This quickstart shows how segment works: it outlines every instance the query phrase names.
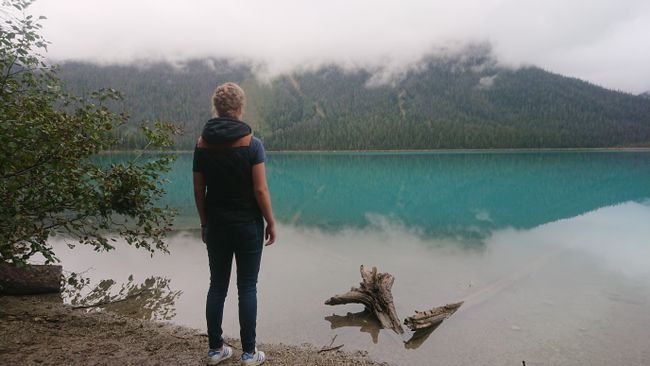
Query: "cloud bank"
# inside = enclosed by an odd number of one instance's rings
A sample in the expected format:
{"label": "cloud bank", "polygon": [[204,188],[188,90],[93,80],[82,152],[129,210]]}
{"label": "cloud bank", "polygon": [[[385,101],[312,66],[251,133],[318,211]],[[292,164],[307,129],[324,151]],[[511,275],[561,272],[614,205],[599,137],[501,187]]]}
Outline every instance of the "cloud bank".
{"label": "cloud bank", "polygon": [[77,59],[110,63],[149,59],[174,61],[207,56],[228,57],[264,63],[270,73],[284,72],[297,68],[307,68],[329,63],[337,63],[347,67],[370,67],[403,68],[415,63],[425,54],[458,48],[467,43],[489,42],[500,63],[511,66],[533,64],[554,72],[581,78],[606,87],[635,93],[650,90],[650,2],[646,0],[457,0],[453,1],[323,0],[224,1],[204,0],[175,1],[171,0],[38,0],[29,12],[49,17],[44,23],[44,34],[52,43],[49,56],[56,60]]}

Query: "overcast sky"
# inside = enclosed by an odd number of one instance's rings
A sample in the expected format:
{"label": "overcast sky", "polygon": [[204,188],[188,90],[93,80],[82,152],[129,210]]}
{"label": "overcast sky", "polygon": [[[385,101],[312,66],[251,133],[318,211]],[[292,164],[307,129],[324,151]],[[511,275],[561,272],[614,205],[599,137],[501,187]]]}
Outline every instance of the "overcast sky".
{"label": "overcast sky", "polygon": [[407,0],[232,0],[228,1],[208,0],[37,0],[30,13],[48,16],[44,24],[44,34],[52,43],[48,56],[56,60],[79,59],[107,62],[122,62],[147,58],[177,60],[191,57],[220,56],[257,60],[266,63],[271,73],[283,72],[293,68],[318,65],[324,62],[335,62],[350,66],[369,66],[388,65],[389,69],[403,68],[416,63],[424,55],[449,46],[455,47],[470,42],[490,42],[499,61],[510,66],[533,64],[561,74],[578,77],[606,87],[637,93],[650,89],[650,0],[461,0],[429,1]]}

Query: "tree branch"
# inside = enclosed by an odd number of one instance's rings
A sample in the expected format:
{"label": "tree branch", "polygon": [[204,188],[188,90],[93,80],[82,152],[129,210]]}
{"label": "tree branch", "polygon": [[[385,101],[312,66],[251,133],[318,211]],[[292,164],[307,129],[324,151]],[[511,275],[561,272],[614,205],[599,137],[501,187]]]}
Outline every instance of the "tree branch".
{"label": "tree branch", "polygon": [[46,163],[47,163],[53,159],[51,155],[47,157],[42,156],[32,165],[15,172],[4,175],[0,178],[5,179],[6,179],[18,176],[27,173],[36,168]]}

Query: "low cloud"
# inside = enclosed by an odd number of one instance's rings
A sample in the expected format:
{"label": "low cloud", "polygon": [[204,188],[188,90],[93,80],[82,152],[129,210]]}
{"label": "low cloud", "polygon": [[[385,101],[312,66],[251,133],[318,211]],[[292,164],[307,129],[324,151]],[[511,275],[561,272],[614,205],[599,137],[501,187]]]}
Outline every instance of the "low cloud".
{"label": "low cloud", "polygon": [[76,59],[108,63],[119,63],[145,59],[175,61],[199,57],[225,57],[256,63],[262,72],[271,75],[298,69],[309,69],[333,62],[347,68],[361,67],[380,70],[390,76],[412,67],[426,54],[450,52],[467,44],[489,42],[493,47],[493,53],[502,65],[515,66],[533,64],[555,72],[577,77],[611,88],[637,93],[650,89],[650,38],[646,36],[650,25],[650,3],[646,0],[550,0],[535,3],[516,0],[401,1],[373,0],[346,1],[342,0],[314,1],[288,0],[261,1],[243,0],[225,2],[202,0],[178,1],[167,0],[111,1],[85,0],[38,0],[29,12],[49,17],[44,23],[44,33],[52,43],[49,56],[56,60]]}
{"label": "low cloud", "polygon": [[490,89],[494,84],[496,77],[497,79],[498,74],[497,74],[490,76],[486,76],[479,79],[479,82],[477,86],[478,89],[484,89],[482,90]]}

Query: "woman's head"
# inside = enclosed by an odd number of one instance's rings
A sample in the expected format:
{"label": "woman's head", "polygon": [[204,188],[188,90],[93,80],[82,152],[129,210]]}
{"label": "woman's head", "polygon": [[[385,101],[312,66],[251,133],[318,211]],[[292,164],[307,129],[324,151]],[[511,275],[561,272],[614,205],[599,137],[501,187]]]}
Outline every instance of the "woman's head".
{"label": "woman's head", "polygon": [[212,102],[213,114],[218,117],[222,117],[240,119],[243,114],[245,98],[245,94],[241,87],[236,84],[231,82],[227,82],[218,86],[215,90],[212,97]]}

